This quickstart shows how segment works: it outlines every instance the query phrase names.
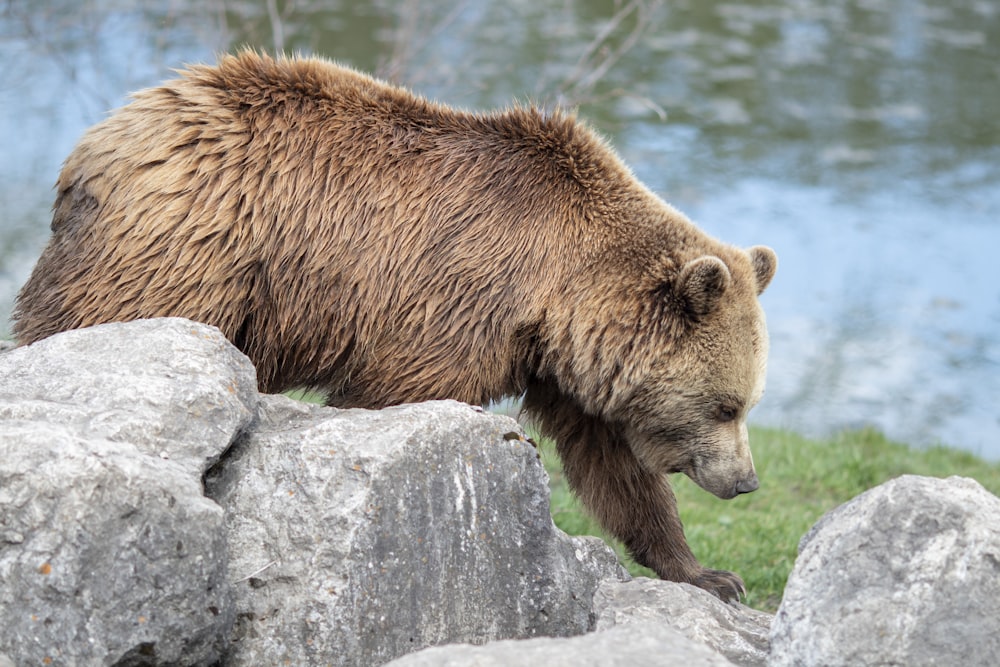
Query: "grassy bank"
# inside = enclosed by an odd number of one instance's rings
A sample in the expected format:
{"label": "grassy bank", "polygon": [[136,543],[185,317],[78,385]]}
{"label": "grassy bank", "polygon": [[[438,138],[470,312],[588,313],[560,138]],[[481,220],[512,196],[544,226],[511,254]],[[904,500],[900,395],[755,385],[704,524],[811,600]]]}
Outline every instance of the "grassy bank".
{"label": "grassy bank", "polygon": [[[755,492],[724,502],[697,487],[683,475],[675,475],[672,479],[689,543],[699,560],[706,566],[738,572],[745,580],[749,593],[746,603],[761,610],[774,611],[779,603],[787,577],[794,563],[799,540],[822,514],[866,490],[903,473],[944,477],[956,474],[974,478],[993,493],[1000,495],[1000,465],[986,462],[970,454],[946,448],[914,449],[889,441],[875,431],[850,432],[826,441],[807,439],[782,430],[751,429],[751,441],[762,488]],[[584,514],[567,487],[551,443],[542,442],[540,446],[551,480],[554,521],[567,533],[603,536],[598,526]],[[650,576],[650,572],[622,557],[632,573]]]}

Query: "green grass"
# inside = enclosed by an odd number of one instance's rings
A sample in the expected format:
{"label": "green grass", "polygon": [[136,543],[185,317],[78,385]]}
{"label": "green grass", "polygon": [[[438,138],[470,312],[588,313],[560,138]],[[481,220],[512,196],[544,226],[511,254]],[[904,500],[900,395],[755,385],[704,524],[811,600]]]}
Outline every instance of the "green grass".
{"label": "green grass", "polygon": [[[942,477],[958,475],[974,478],[994,494],[1000,495],[1000,465],[988,463],[971,454],[942,447],[915,449],[890,441],[875,431],[849,432],[825,441],[808,439],[787,431],[768,429],[751,429],[751,441],[761,486],[758,491],[725,502],[698,488],[684,475],[674,475],[671,481],[677,496],[687,539],[698,559],[707,567],[735,571],[743,577],[748,589],[747,605],[773,613],[780,602],[785,582],[793,566],[800,538],[823,514],[868,489],[904,473]],[[541,440],[540,450],[551,479],[553,519],[560,528],[571,534],[597,535],[606,539],[599,526],[582,511],[581,506],[568,489],[552,444]],[[620,546],[609,540],[633,575],[654,576],[652,572],[633,563]]]}
{"label": "green grass", "polygon": [[323,405],[325,402],[325,394],[308,388],[301,388],[282,392],[288,397],[302,402]]}

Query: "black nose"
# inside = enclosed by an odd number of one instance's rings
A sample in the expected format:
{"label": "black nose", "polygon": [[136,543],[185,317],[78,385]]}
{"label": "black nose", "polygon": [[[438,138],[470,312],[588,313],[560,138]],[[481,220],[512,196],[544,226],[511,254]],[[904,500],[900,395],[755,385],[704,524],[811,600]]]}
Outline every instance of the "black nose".
{"label": "black nose", "polygon": [[736,494],[740,494],[752,492],[759,488],[759,480],[754,472],[749,478],[738,481],[735,488]]}

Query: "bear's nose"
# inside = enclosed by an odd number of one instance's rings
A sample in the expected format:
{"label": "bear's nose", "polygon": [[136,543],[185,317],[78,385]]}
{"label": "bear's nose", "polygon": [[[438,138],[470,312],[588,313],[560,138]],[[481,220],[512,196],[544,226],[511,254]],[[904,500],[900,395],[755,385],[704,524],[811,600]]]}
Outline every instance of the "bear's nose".
{"label": "bear's nose", "polygon": [[753,492],[759,488],[759,483],[758,478],[754,472],[751,476],[745,479],[738,481],[735,488],[737,496],[739,494]]}

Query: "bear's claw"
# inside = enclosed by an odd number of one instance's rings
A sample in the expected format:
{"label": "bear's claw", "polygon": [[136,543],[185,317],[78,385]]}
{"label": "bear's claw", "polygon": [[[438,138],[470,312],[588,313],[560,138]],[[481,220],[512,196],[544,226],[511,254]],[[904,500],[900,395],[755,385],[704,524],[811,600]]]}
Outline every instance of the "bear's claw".
{"label": "bear's claw", "polygon": [[737,574],[728,571],[704,569],[695,579],[692,583],[714,594],[725,602],[739,602],[741,596],[746,596],[747,592],[744,582]]}

